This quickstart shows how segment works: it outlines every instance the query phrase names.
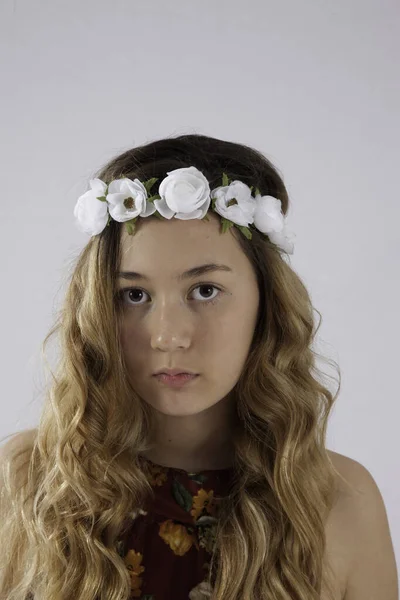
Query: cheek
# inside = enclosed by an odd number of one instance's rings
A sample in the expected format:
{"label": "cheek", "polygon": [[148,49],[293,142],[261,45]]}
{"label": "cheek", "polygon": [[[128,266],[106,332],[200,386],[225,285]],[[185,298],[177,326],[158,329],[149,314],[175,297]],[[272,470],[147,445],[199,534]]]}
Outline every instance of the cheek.
{"label": "cheek", "polygon": [[253,337],[254,329],[253,320],[242,320],[235,318],[234,320],[228,319],[223,319],[218,322],[218,326],[213,328],[211,335],[204,336],[203,345],[208,357],[206,361],[215,366],[215,372],[221,372],[233,378],[238,378],[246,361]]}
{"label": "cheek", "polygon": [[128,368],[135,370],[144,368],[148,353],[144,350],[147,346],[149,342],[143,337],[137,327],[133,328],[134,327],[126,325],[121,329],[120,336],[121,349]]}
{"label": "cheek", "polygon": [[244,304],[243,306],[233,306],[232,310],[221,312],[213,322],[209,324],[207,331],[211,332],[217,345],[227,347],[228,351],[235,349],[236,353],[237,352],[250,346],[253,337],[257,314],[257,307]]}
{"label": "cheek", "polygon": [[134,322],[132,318],[130,319],[126,318],[120,329],[120,338],[122,347],[126,350],[129,350],[132,346],[136,347],[144,343],[145,340],[148,339],[144,328],[140,326],[140,323]]}

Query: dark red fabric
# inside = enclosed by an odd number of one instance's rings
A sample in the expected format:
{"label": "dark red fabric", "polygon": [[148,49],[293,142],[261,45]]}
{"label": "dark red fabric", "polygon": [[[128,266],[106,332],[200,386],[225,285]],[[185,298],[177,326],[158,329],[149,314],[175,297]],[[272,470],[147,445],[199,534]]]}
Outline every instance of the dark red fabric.
{"label": "dark red fabric", "polygon": [[189,473],[185,470],[158,465],[143,457],[139,459],[149,468],[149,479],[155,494],[154,503],[145,507],[146,515],[140,515],[131,522],[126,532],[119,539],[118,550],[131,574],[131,599],[148,600],[196,600],[201,598],[197,586],[206,579],[214,539],[220,501],[227,493],[233,474],[233,468],[203,471],[196,473]]}

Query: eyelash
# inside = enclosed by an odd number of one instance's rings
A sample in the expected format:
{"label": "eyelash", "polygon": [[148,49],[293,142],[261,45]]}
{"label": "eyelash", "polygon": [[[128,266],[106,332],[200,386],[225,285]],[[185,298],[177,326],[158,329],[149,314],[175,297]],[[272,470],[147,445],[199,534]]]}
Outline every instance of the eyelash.
{"label": "eyelash", "polygon": [[[123,305],[124,303],[124,296],[125,292],[127,292],[135,290],[139,290],[147,294],[142,288],[134,287],[127,287],[121,289],[117,294],[118,298]],[[222,289],[217,286],[213,284],[207,283],[201,283],[194,287],[191,291],[201,287],[211,287],[216,289],[222,293]],[[200,301],[201,304],[210,305],[216,304],[220,299],[221,294],[218,294],[214,299],[208,300]],[[137,306],[141,306],[145,303],[132,303],[134,304],[127,303],[127,306],[132,307]]]}

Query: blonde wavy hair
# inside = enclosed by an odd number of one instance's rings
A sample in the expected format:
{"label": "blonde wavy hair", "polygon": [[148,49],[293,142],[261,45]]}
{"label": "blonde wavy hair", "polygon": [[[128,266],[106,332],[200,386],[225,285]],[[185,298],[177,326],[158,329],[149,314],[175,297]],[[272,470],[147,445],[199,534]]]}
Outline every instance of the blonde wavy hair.
{"label": "blonde wavy hair", "polygon": [[[90,238],[78,257],[69,281],[63,305],[41,348],[43,352],[51,336],[58,332],[61,345],[60,357],[47,392],[37,432],[30,448],[11,453],[4,462],[0,536],[0,598],[10,600],[127,600],[130,595],[130,575],[115,545],[128,520],[136,517],[154,492],[137,456],[151,447],[152,413],[129,383],[119,338],[121,312],[116,295],[116,274],[119,269],[121,224],[112,220],[100,235]],[[334,396],[316,365],[317,354],[311,347],[315,337],[314,308],[304,283],[284,259],[288,257],[255,230],[251,241],[234,227],[230,231],[236,236],[257,274],[260,297],[259,314],[246,364],[234,389],[239,427],[232,433],[235,445],[235,473],[229,492],[222,504],[208,581],[212,600],[319,600],[324,581],[329,598],[333,598],[333,571],[324,558],[326,549],[325,524],[336,498],[335,469],[326,449],[327,422],[340,388],[340,372],[335,361],[321,357],[339,372],[339,386]],[[204,173],[212,188],[220,185],[223,171],[231,180],[238,179],[280,199],[284,215],[288,212],[289,196],[279,172],[262,153],[245,145],[194,134],[157,140],[127,151],[113,159],[95,175],[106,182],[123,176],[144,181],[153,177],[164,178],[169,170],[194,165]]]}

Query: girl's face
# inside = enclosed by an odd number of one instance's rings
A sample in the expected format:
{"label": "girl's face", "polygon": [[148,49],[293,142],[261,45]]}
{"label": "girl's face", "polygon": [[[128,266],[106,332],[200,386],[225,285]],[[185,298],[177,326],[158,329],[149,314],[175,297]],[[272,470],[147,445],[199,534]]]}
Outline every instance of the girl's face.
{"label": "girl's face", "polygon": [[[172,416],[189,416],[203,411],[218,403],[229,394],[239,378],[251,345],[258,312],[259,294],[256,275],[251,264],[230,230],[222,235],[219,217],[208,212],[209,221],[172,219],[166,222],[150,217],[138,220],[134,236],[129,236],[123,226],[121,235],[122,253],[120,273],[125,272],[125,276],[119,276],[117,286],[120,294],[121,328],[121,340],[129,378],[133,387],[142,398],[160,412]],[[180,388],[171,388],[161,383],[152,374],[161,368],[179,368],[200,374],[192,382]],[[183,275],[192,268],[211,263],[225,266],[224,270],[212,270],[191,275]],[[142,276],[127,276],[126,272],[134,272]]]}

